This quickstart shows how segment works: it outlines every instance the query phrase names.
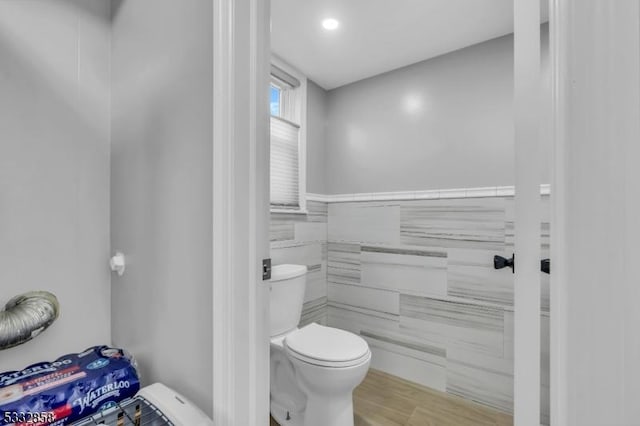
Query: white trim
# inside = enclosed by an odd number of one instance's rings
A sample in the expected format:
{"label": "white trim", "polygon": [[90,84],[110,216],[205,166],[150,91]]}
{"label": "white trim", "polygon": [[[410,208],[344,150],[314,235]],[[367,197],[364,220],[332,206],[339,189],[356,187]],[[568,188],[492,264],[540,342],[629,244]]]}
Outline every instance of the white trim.
{"label": "white trim", "polygon": [[[514,186],[502,186],[500,187],[484,187],[432,190],[416,191],[405,191],[366,193],[336,194],[329,195],[323,194],[307,193],[306,199],[311,201],[331,203],[350,202],[383,201],[398,201],[423,200],[475,198],[512,197],[516,194]],[[550,195],[551,189],[550,184],[541,184],[540,189],[540,195]]]}
{"label": "white trim", "polygon": [[233,220],[230,200],[233,194],[230,190],[231,170],[231,158],[229,141],[233,136],[233,123],[231,111],[234,107],[231,93],[234,76],[231,67],[233,56],[231,29],[233,25],[232,17],[233,3],[228,0],[214,0],[214,70],[213,97],[214,111],[213,122],[214,126],[213,141],[213,266],[213,296],[212,305],[217,307],[213,312],[213,422],[219,425],[229,425],[235,409],[233,397],[233,377],[227,372],[233,370],[234,357],[227,349],[233,347],[233,333],[229,326],[231,311],[231,291],[225,283],[230,281],[232,266],[232,259],[226,255],[231,251],[231,224]]}
{"label": "white trim", "polygon": [[302,215],[310,213],[307,211],[309,210],[290,209],[292,210],[284,209],[272,209],[274,208],[270,209],[270,213],[281,214],[298,214]]}
{"label": "white trim", "polygon": [[539,148],[540,140],[541,111],[540,44],[540,2],[536,0],[514,0],[514,118],[515,153],[514,242],[514,255],[518,259],[514,279],[514,426],[538,426],[540,422],[540,357],[540,323],[541,301],[540,256],[541,252],[540,219],[540,168],[542,161]]}
{"label": "white trim", "polygon": [[511,197],[515,196],[515,187],[513,186],[504,186],[500,187],[496,187],[496,196],[501,197],[507,196]]}
{"label": "white trim", "polygon": [[268,162],[268,103],[269,1],[257,0],[214,0],[213,105],[213,299],[213,421],[216,426],[239,426],[267,424],[269,409],[269,320],[268,287],[262,284],[260,259],[268,256],[268,187],[269,183]]}
{"label": "white trim", "polygon": [[307,201],[325,202],[329,202],[329,196],[321,194],[311,193],[307,193],[306,196]]}
{"label": "white trim", "polygon": [[254,261],[253,275],[253,281],[249,281],[250,289],[254,295],[254,304],[248,308],[256,310],[251,319],[250,326],[254,327],[254,334],[250,349],[250,364],[252,381],[249,387],[249,401],[255,404],[253,412],[250,412],[250,420],[258,424],[268,424],[270,410],[270,286],[262,278],[262,259],[270,258],[270,199],[269,195],[270,163],[269,133],[270,119],[269,94],[270,46],[270,30],[271,4],[270,0],[252,0],[251,21],[251,52],[252,64],[250,78],[253,85],[250,98],[253,117],[250,128],[253,132],[251,140],[252,155],[249,167],[252,187],[251,199],[254,203],[250,211],[254,216],[250,222],[253,227],[249,229],[250,239],[253,235],[254,252],[250,254],[250,261]]}

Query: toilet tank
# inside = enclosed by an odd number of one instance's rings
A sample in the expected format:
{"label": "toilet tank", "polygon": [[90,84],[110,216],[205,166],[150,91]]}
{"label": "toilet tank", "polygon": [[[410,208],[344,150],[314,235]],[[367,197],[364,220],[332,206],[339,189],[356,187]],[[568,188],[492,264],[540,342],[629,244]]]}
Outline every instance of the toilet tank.
{"label": "toilet tank", "polygon": [[270,328],[272,337],[286,333],[296,328],[300,320],[303,303],[306,284],[306,277],[307,267],[304,265],[282,264],[273,266],[272,269],[270,287]]}

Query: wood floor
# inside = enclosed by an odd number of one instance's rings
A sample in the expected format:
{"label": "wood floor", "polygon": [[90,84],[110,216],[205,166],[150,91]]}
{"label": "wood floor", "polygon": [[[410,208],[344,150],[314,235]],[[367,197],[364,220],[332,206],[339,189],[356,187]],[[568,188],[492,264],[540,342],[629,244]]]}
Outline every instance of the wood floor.
{"label": "wood floor", "polygon": [[[513,426],[512,416],[482,406],[452,395],[430,389],[372,369],[363,382],[354,392],[354,402],[355,426]],[[271,426],[278,426],[275,421],[271,418]]]}

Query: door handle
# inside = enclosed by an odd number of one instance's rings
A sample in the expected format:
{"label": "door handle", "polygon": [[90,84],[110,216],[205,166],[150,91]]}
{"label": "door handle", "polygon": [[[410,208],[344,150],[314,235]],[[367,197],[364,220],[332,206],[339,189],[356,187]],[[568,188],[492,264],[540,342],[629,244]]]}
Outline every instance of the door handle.
{"label": "door handle", "polygon": [[[494,269],[502,269],[506,267],[510,267],[514,273],[515,271],[515,254],[513,254],[511,258],[508,259],[504,257],[498,255],[494,256]],[[545,273],[550,274],[550,259],[542,259],[540,263],[540,270]]]}
{"label": "door handle", "polygon": [[550,259],[542,259],[541,262],[541,271],[545,273],[550,274]]}
{"label": "door handle", "polygon": [[494,269],[502,269],[506,267],[512,268],[512,272],[515,272],[515,254],[512,254],[512,257],[508,259],[504,257],[496,255],[494,257]]}

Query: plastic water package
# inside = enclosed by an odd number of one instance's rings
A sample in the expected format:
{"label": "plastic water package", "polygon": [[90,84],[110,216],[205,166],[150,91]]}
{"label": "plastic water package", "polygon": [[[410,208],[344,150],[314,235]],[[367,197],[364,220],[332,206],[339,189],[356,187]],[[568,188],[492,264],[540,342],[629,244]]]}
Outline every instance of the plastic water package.
{"label": "plastic water package", "polygon": [[0,425],[28,426],[66,425],[95,413],[114,406],[120,401],[133,397],[141,387],[134,359],[125,350],[103,346],[96,346],[88,349],[81,353],[65,355],[52,362],[45,362],[34,364],[20,371],[13,371],[0,374]]}

